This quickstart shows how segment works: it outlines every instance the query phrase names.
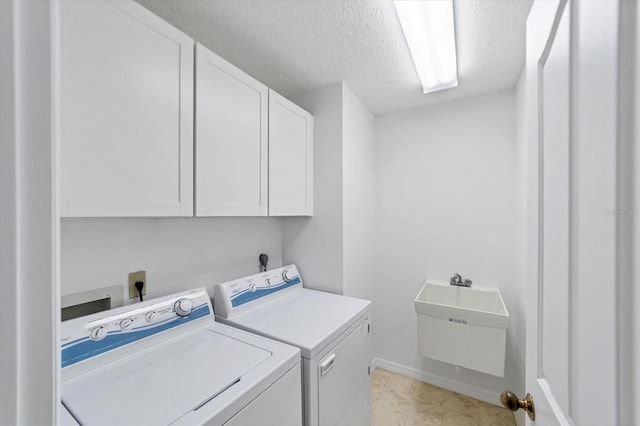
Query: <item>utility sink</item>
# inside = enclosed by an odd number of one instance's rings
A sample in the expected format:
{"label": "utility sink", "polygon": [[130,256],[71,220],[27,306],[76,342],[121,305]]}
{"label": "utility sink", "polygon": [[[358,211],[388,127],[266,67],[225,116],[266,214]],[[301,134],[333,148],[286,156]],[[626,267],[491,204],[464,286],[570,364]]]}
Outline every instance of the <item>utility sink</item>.
{"label": "utility sink", "polygon": [[502,328],[507,328],[509,323],[509,315],[498,288],[494,287],[467,287],[455,286],[443,283],[427,282],[415,300],[415,306],[416,312],[445,320],[453,319],[463,321],[467,324],[479,326]]}
{"label": "utility sink", "polygon": [[419,350],[422,356],[502,377],[504,372],[506,333],[509,323],[509,315],[499,290],[495,287],[461,287],[439,282],[426,282],[415,300],[415,309],[417,313]]}

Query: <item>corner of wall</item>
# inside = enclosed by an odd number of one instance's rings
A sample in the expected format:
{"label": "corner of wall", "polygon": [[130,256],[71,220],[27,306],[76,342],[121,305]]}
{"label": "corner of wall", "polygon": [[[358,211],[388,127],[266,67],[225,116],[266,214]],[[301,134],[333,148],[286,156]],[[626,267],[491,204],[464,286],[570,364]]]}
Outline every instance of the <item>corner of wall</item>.
{"label": "corner of wall", "polygon": [[289,217],[283,219],[283,263],[295,263],[305,278],[305,286],[338,294],[343,294],[343,248],[342,244],[343,232],[342,214],[343,210],[342,186],[343,172],[342,142],[343,136],[343,83],[336,83],[295,97],[291,100],[314,115],[314,217]]}
{"label": "corner of wall", "polygon": [[372,300],[374,295],[375,271],[375,202],[376,185],[375,164],[375,117],[367,107],[347,85],[343,83],[342,97],[343,107],[343,141],[342,145],[343,167],[343,260],[344,294]]}

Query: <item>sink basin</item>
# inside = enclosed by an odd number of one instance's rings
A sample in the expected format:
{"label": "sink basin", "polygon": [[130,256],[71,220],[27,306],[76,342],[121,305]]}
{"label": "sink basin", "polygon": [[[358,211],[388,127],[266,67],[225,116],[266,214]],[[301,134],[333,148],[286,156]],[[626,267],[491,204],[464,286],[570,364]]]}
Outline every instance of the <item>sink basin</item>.
{"label": "sink basin", "polygon": [[507,328],[509,323],[509,315],[498,288],[494,287],[467,287],[453,286],[446,283],[427,282],[415,300],[415,306],[416,312],[445,320],[459,320],[464,324],[500,328]]}
{"label": "sink basin", "polygon": [[440,282],[426,282],[414,302],[417,314],[419,351],[422,356],[497,376],[503,377],[505,360],[506,334],[509,323],[509,315],[499,290],[495,287],[459,287]]}

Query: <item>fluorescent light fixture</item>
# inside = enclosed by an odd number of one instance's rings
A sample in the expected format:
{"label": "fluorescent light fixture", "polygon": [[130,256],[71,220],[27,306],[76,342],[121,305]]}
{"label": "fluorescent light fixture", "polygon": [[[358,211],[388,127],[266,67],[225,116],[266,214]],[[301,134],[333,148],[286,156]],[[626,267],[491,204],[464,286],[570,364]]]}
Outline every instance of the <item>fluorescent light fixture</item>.
{"label": "fluorescent light fixture", "polygon": [[453,0],[394,0],[394,5],[398,16],[420,80],[425,94],[436,91],[458,86],[453,5]]}

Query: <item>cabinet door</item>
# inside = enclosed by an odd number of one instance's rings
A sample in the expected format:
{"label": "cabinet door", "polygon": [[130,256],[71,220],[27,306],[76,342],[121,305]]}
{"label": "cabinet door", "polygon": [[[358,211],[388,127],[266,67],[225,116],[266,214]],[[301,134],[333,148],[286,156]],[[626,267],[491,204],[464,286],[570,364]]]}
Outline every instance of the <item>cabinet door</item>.
{"label": "cabinet door", "polygon": [[267,87],[230,64],[201,45],[197,44],[196,51],[196,216],[267,216],[267,161],[268,91]]}
{"label": "cabinet door", "polygon": [[269,94],[269,216],[313,216],[313,117],[307,112],[270,89]]}
{"label": "cabinet door", "polygon": [[193,212],[193,40],[133,1],[79,0],[59,1],[60,22],[59,40],[59,120],[62,216],[82,217],[99,216],[191,216]]}

